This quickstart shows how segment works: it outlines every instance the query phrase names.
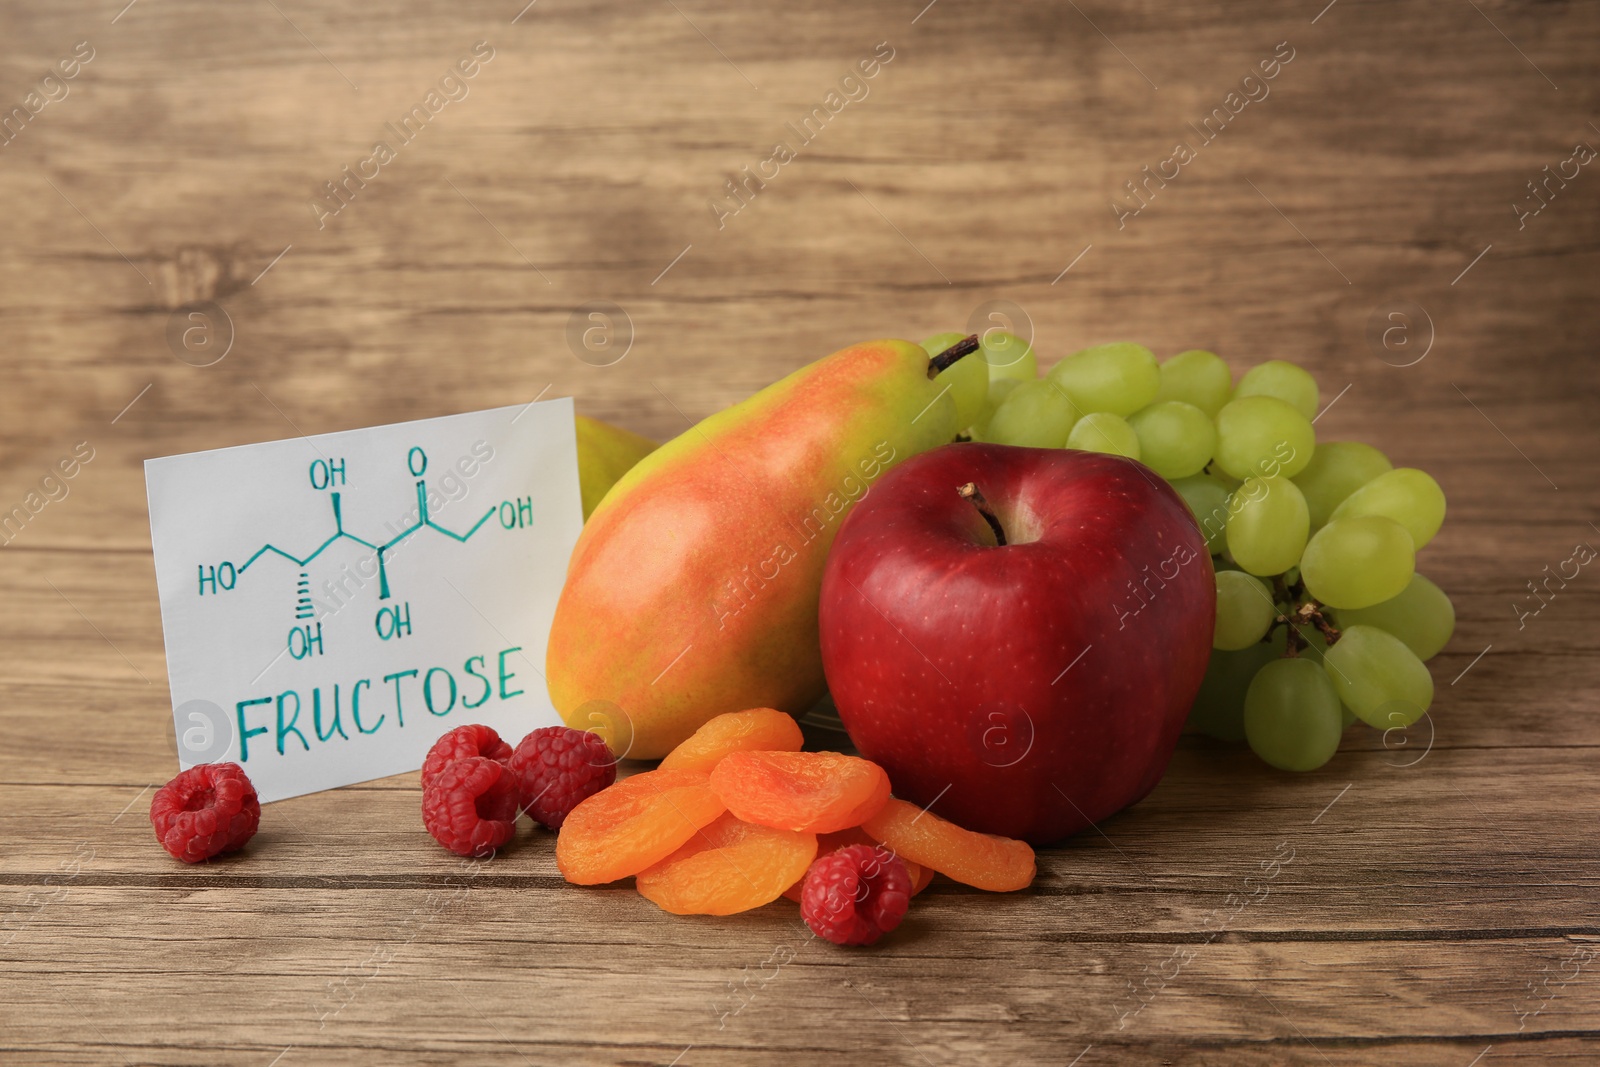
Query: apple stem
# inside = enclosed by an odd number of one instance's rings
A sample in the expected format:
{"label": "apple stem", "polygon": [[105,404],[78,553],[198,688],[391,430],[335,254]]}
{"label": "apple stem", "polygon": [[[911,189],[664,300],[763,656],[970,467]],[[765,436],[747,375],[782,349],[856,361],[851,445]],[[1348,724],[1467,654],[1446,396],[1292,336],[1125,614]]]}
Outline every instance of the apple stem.
{"label": "apple stem", "polygon": [[994,511],[974,483],[968,482],[957,489],[958,495],[970,502],[986,521],[995,535],[998,546],[1005,546],[1007,543],[1004,531]]}
{"label": "apple stem", "polygon": [[927,376],[930,380],[965,356],[975,351],[981,346],[977,334],[972,334],[953,344],[930,360]]}

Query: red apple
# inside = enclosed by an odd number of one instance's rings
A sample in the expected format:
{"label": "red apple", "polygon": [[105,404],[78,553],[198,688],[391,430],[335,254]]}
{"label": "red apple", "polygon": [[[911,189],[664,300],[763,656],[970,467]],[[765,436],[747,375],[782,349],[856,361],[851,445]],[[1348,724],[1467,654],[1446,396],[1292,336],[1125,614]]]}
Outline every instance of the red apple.
{"label": "red apple", "polygon": [[1054,842],[1143,798],[1161,778],[1207,667],[1215,615],[1214,574],[1202,535],[1182,499],[1164,480],[1134,460],[1081,451],[957,443],[911,458],[885,474],[844,521],[826,563],[820,599],[821,648],[828,685],[844,726],[862,754],[887,769],[896,793],[968,828],[1043,844]]}

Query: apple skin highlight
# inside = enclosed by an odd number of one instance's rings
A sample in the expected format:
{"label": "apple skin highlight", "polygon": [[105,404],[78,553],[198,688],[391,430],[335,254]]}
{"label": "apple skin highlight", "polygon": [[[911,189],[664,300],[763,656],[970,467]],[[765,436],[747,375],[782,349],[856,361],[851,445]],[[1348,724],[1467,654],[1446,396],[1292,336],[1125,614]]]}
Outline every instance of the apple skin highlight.
{"label": "apple skin highlight", "polygon": [[[907,460],[887,473],[847,517],[826,562],[820,600],[821,652],[829,687],[845,728],[863,755],[886,768],[898,794],[970,829],[1048,845],[1139,801],[1160,781],[1207,667],[1215,618],[1215,583],[1206,544],[1182,499],[1157,475],[1132,460],[1087,452],[963,443],[944,446]],[[957,490],[974,483],[1006,534],[1003,547],[978,507]]]}

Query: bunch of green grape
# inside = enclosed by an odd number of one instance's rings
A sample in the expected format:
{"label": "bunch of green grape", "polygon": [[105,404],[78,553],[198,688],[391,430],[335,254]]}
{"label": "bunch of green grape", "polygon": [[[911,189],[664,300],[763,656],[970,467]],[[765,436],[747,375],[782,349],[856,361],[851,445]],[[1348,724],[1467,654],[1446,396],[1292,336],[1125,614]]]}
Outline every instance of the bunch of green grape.
{"label": "bunch of green grape", "polygon": [[[1218,593],[1212,657],[1187,728],[1227,740],[1245,740],[1264,761],[1280,769],[1306,771],[1327,763],[1355,719],[1382,731],[1407,727],[1423,716],[1433,700],[1433,681],[1425,662],[1445,647],[1455,627],[1454,608],[1440,588],[1415,570],[1415,555],[1436,535],[1445,517],[1445,496],[1433,478],[1419,469],[1397,468],[1376,448],[1354,441],[1317,442],[1312,423],[1319,409],[1319,387],[1305,370],[1281,359],[1261,363],[1234,382],[1228,365],[1211,351],[1188,350],[1161,362],[1144,346],[1124,342],[1092,346],[1066,357],[1041,378],[1031,345],[1008,332],[992,331],[982,337],[982,352],[950,366],[940,376],[950,388],[966,438],[993,443],[1088,450],[1134,458],[1171,483],[1192,511],[1212,555]],[[962,335],[949,332],[923,342],[930,355],[952,346]]]}

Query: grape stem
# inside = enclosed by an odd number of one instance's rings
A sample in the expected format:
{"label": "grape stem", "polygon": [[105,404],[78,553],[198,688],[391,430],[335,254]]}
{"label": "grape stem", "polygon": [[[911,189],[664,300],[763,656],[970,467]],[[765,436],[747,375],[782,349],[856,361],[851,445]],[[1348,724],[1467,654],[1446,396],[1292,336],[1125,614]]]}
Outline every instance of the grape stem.
{"label": "grape stem", "polygon": [[930,360],[927,375],[929,380],[936,378],[938,374],[971,353],[978,350],[980,344],[977,334],[972,334],[953,344]]}
{"label": "grape stem", "polygon": [[1300,610],[1302,615],[1315,626],[1323,634],[1327,645],[1331,647],[1340,637],[1340,631],[1333,627],[1321,610],[1321,606],[1312,601],[1302,605]]}
{"label": "grape stem", "polygon": [[1297,581],[1291,588],[1281,575],[1273,577],[1274,594],[1277,602],[1292,606],[1276,616],[1263,641],[1269,640],[1272,632],[1279,624],[1286,627],[1285,658],[1295,658],[1309,643],[1297,628],[1308,624],[1315,626],[1330,647],[1340,639],[1340,631],[1333,626],[1324,613],[1323,606],[1307,594],[1303,582]]}
{"label": "grape stem", "polygon": [[1007,543],[1004,531],[994,511],[974,483],[969,482],[956,489],[959,496],[969,501],[984,518],[995,535],[997,546],[1005,546]]}

